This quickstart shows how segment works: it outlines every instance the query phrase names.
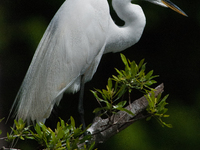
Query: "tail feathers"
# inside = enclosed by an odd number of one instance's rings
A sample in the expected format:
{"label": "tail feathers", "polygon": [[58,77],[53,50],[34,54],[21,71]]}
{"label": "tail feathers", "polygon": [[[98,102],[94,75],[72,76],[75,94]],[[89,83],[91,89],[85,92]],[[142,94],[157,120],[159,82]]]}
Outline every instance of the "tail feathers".
{"label": "tail feathers", "polygon": [[11,111],[8,118],[9,118],[11,113],[15,106],[16,108],[13,112],[15,115],[15,119],[18,120],[21,118],[23,120],[27,122],[27,124],[30,124],[35,122],[40,122],[45,123],[46,120],[50,115],[55,103],[58,105],[63,96],[63,93],[58,96],[53,100],[51,100],[51,103],[47,103],[47,102],[43,100],[37,101],[37,99],[34,99],[34,97],[21,96],[21,92],[20,90],[13,105],[11,109]]}
{"label": "tail feathers", "polygon": [[41,122],[45,123],[45,121],[50,115],[55,103],[58,105],[63,96],[63,94],[62,94],[56,98],[55,99],[50,102],[52,103],[47,103],[43,101],[39,101],[35,100],[30,103],[26,103],[30,101],[20,103],[18,108],[16,117],[17,119],[22,118],[22,119],[27,121],[28,125],[29,123],[30,125],[31,121]]}

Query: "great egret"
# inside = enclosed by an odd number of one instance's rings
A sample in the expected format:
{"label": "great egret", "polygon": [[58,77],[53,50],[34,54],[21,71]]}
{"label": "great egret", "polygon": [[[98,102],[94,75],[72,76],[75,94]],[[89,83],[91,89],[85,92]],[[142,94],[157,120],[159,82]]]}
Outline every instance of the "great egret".
{"label": "great egret", "polygon": [[[139,5],[132,4],[130,0],[112,0],[112,5],[117,14],[126,24],[122,27],[117,26],[112,19],[109,12],[109,6],[107,0],[66,0],[54,16],[46,30],[38,46],[31,63],[11,110],[12,110],[16,103],[16,119],[22,118],[28,122],[32,121],[43,122],[48,118],[51,113],[54,104],[59,104],[64,92],[77,92],[81,87],[79,105],[79,111],[82,117],[83,125],[83,92],[84,85],[87,81],[91,80],[97,68],[103,54],[110,52],[119,52],[137,43],[141,36],[146,23],[145,16],[142,9]],[[150,2],[170,8],[185,16],[187,15],[177,6],[168,0],[147,0]]]}

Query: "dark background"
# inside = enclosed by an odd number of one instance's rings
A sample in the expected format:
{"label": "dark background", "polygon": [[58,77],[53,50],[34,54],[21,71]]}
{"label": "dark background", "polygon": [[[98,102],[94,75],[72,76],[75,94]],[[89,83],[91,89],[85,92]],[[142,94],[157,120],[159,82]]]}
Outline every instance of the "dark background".
{"label": "dark background", "polygon": [[[173,2],[186,12],[189,17],[185,17],[171,10],[143,1],[137,2],[143,9],[146,16],[147,23],[142,38],[137,44],[122,52],[131,60],[138,62],[144,58],[147,63],[147,70],[154,70],[154,74],[159,75],[158,84],[164,83],[165,87],[165,94],[170,94],[168,99],[169,105],[168,105],[170,117],[164,120],[173,125],[172,129],[162,127],[154,120],[147,122],[144,120],[136,122],[128,128],[118,134],[105,143],[99,146],[98,150],[109,149],[119,149],[128,150],[132,149],[143,150],[163,150],[188,149],[193,150],[200,149],[199,141],[200,137],[199,117],[200,113],[200,77],[200,58],[199,34],[200,32],[200,1],[196,0],[191,1],[185,0],[173,0]],[[63,0],[7,0],[5,1],[0,1],[0,118],[7,117],[18,90],[27,70],[35,50],[45,30],[55,13],[63,2]],[[97,71],[92,80],[86,84],[84,103],[86,114],[86,120],[87,124],[91,123],[94,116],[91,111],[99,106],[89,90],[96,88],[103,89],[107,83],[107,79],[117,72],[113,68],[123,69],[123,65],[121,61],[119,53],[111,53],[103,56]],[[78,94],[65,95],[59,107],[55,108],[54,113],[47,122],[51,126],[55,126],[56,118],[61,117],[67,121],[69,116],[73,116],[78,124],[77,109],[77,102]],[[3,136],[10,131],[9,126],[13,124],[13,119],[9,119],[8,125],[4,126],[5,120],[0,127],[3,132]],[[28,148],[26,142],[19,144],[17,147],[25,146],[21,149],[34,149],[35,142]],[[112,14],[117,23],[122,24],[117,19],[114,14]],[[136,94],[134,98],[139,98]],[[3,144],[1,140],[0,148]]]}

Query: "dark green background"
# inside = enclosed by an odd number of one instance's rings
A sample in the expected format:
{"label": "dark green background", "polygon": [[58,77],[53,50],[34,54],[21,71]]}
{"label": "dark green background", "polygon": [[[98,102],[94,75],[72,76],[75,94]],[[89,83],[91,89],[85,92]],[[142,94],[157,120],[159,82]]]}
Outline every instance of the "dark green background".
{"label": "dark green background", "polygon": [[[161,77],[157,78],[158,84],[163,82],[165,86],[165,90],[164,94],[170,94],[168,99],[169,105],[168,105],[170,117],[164,121],[173,125],[173,129],[163,128],[154,120],[147,122],[143,120],[135,123],[125,130],[115,136],[105,143],[99,146],[98,150],[111,149],[115,150],[119,149],[128,150],[132,149],[143,150],[165,150],[186,149],[195,150],[200,149],[200,145],[199,141],[200,137],[200,117],[200,85],[200,58],[199,60],[200,52],[200,1],[196,0],[191,1],[187,0],[173,0],[173,2],[186,12],[189,17],[185,17],[178,14],[171,10],[143,1],[138,2],[143,9],[146,16],[147,23],[141,40],[135,45],[123,52],[129,59],[138,62],[144,58],[147,63],[147,69],[152,70]],[[55,13],[63,2],[63,0],[6,0],[0,2],[0,118],[7,117],[12,104],[30,63],[32,57],[37,46],[48,24]],[[93,117],[92,110],[98,106],[89,89],[98,88],[104,88],[107,82],[107,78],[112,76],[112,74],[116,74],[114,68],[122,69],[123,65],[120,59],[119,53],[114,54],[110,53],[103,56],[102,60],[94,77],[90,82],[86,84],[84,106],[85,104],[86,117],[87,125],[91,122]],[[77,110],[77,102],[78,94],[74,95],[70,94],[64,96],[60,106],[55,109],[53,114],[47,122],[50,126],[55,126],[55,118],[61,117],[66,120],[72,115],[78,123]],[[12,125],[13,121],[11,118],[7,125],[3,126],[4,122],[0,124],[4,136],[9,130],[9,125]],[[117,18],[113,15],[116,21],[118,23]],[[26,142],[22,144],[27,146]],[[32,149],[26,147],[25,149]],[[31,147],[35,144],[34,142]]]}

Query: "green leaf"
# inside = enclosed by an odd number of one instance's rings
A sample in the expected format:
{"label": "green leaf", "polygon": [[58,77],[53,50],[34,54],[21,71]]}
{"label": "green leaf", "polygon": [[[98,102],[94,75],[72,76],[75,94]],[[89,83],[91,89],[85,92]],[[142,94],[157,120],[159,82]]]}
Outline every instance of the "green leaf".
{"label": "green leaf", "polygon": [[163,117],[169,117],[171,115],[163,115]]}
{"label": "green leaf", "polygon": [[99,108],[96,108],[93,112],[93,113],[97,113],[102,110],[107,110],[107,107],[103,107]]}
{"label": "green leaf", "polygon": [[110,103],[106,101],[107,109],[111,109],[112,108],[112,104],[110,104]]}
{"label": "green leaf", "polygon": [[116,106],[115,104],[115,108],[120,107],[124,107],[126,105],[127,101],[123,101],[119,102]]}
{"label": "green leaf", "polygon": [[49,132],[47,128],[43,123],[40,122],[38,123],[42,130],[43,131],[46,133],[50,133]]}
{"label": "green leaf", "polygon": [[88,150],[93,150],[95,146],[95,142],[93,142],[90,146]]}
{"label": "green leaf", "polygon": [[123,73],[117,69],[115,67],[115,69],[120,76],[123,76]]}
{"label": "green leaf", "polygon": [[27,139],[35,140],[35,137],[31,136],[26,136],[26,140]]}
{"label": "green leaf", "polygon": [[114,75],[112,75],[114,81],[119,82],[120,81],[119,78]]}
{"label": "green leaf", "polygon": [[125,65],[129,65],[128,64],[126,57],[121,53],[120,52],[121,58],[122,60]]}
{"label": "green leaf", "polygon": [[135,62],[136,61],[131,62],[130,67],[131,65],[131,68],[132,76],[135,77],[138,71],[138,67],[136,63]]}
{"label": "green leaf", "polygon": [[152,117],[150,116],[151,117],[147,117],[146,120],[147,121],[151,120]]}
{"label": "green leaf", "polygon": [[59,139],[63,138],[64,134],[64,132],[62,128],[58,128],[57,131],[58,129],[57,138]]}
{"label": "green leaf", "polygon": [[64,119],[63,121],[60,117],[60,123],[62,128],[64,129],[65,128],[65,124]]}
{"label": "green leaf", "polygon": [[154,80],[150,80],[146,82],[147,87],[148,86],[152,86],[151,85],[156,83],[158,82]]}
{"label": "green leaf", "polygon": [[0,120],[1,123],[3,121],[5,117],[1,119]]}
{"label": "green leaf", "polygon": [[141,66],[141,70],[145,71],[146,67],[146,63],[145,63]]}
{"label": "green leaf", "polygon": [[116,94],[117,95],[117,99],[118,99],[127,91],[126,87],[127,87],[124,83],[120,88]]}
{"label": "green leaf", "polygon": [[96,91],[89,90],[94,94],[92,95],[96,96],[94,97],[98,99],[99,98]]}
{"label": "green leaf", "polygon": [[162,103],[162,101],[166,101],[167,97],[168,99],[169,94],[165,96],[161,101]]}
{"label": "green leaf", "polygon": [[110,77],[108,80],[108,88],[111,89],[112,89],[112,79]]}
{"label": "green leaf", "polygon": [[72,150],[70,144],[70,139],[68,139],[67,138],[66,143],[67,150]]}
{"label": "green leaf", "polygon": [[139,62],[138,69],[140,69],[141,68],[144,62],[144,59],[143,59]]}
{"label": "green leaf", "polygon": [[14,119],[14,123],[16,127],[17,129],[19,126],[18,122],[15,120]]}
{"label": "green leaf", "polygon": [[74,129],[75,127],[75,121],[73,117],[71,116],[70,115],[71,124]]}
{"label": "green leaf", "polygon": [[161,96],[163,94],[159,93],[157,97],[157,102],[160,102]]}
{"label": "green leaf", "polygon": [[132,112],[126,109],[121,107],[117,107],[116,109],[122,111],[124,111],[133,116],[135,116]]}
{"label": "green leaf", "polygon": [[42,132],[40,126],[37,124],[36,123],[35,130],[40,137],[42,134]]}
{"label": "green leaf", "polygon": [[159,77],[159,75],[155,75],[153,76],[152,76],[148,79],[150,80],[154,78]]}
{"label": "green leaf", "polygon": [[25,140],[22,135],[21,137],[20,135],[20,139],[22,140]]}
{"label": "green leaf", "polygon": [[147,80],[152,76],[153,72],[153,70],[151,70],[151,71],[147,73],[145,77]]}

